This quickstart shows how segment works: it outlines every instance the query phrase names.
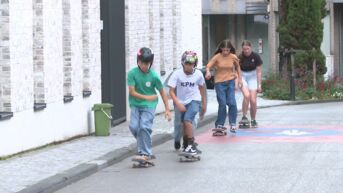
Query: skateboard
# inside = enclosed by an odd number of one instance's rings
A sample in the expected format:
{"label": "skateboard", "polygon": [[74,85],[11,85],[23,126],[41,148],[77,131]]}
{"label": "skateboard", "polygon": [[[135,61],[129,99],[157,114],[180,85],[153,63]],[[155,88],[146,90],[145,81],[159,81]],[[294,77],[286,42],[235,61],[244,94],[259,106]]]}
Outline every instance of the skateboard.
{"label": "skateboard", "polygon": [[239,128],[242,129],[246,129],[250,128],[250,124],[249,120],[245,121],[240,121],[239,124]]}
{"label": "skateboard", "polygon": [[133,163],[134,161],[133,166],[133,168],[147,168],[153,166],[155,166],[154,162],[153,162],[150,160],[145,160],[137,157],[133,157],[135,158],[132,158]]}
{"label": "skateboard", "polygon": [[200,161],[201,158],[199,154],[194,155],[190,155],[186,153],[180,152],[182,153],[179,153],[180,158],[179,159],[180,162],[189,162]]}
{"label": "skateboard", "polygon": [[212,130],[213,134],[211,135],[216,136],[222,136],[227,135],[227,130],[224,126],[224,128],[213,128]]}

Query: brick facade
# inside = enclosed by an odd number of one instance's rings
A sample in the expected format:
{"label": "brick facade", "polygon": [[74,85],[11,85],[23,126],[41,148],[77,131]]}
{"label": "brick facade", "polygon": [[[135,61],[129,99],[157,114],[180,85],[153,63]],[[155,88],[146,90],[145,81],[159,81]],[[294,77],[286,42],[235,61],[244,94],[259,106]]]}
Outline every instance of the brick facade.
{"label": "brick facade", "polygon": [[63,67],[63,72],[64,76],[63,85],[64,96],[72,96],[72,47],[71,43],[72,39],[71,30],[71,9],[70,0],[63,0],[63,25],[62,23],[63,29]]}
{"label": "brick facade", "polygon": [[[30,0],[23,3],[17,0],[11,1],[1,1],[0,7],[2,16],[0,22],[1,39],[0,52],[1,56],[0,71],[0,97],[1,101],[0,108],[0,112],[19,112],[25,110],[32,109],[34,103],[46,103],[57,102],[63,100],[63,96],[82,96],[82,90],[91,91],[93,86],[99,92],[100,60],[100,27],[99,16],[100,12],[99,1],[93,0],[82,0],[74,2],[70,0]],[[90,72],[92,67],[96,72]],[[94,18],[89,19],[92,13]],[[93,47],[89,44],[93,42]],[[93,73],[95,77],[91,77]]]}
{"label": "brick facade", "polygon": [[[151,47],[155,53],[154,62],[152,67],[161,77],[163,82],[171,72],[174,69],[181,66],[181,54],[186,50],[192,50],[196,51],[199,57],[199,66],[202,66],[202,39],[201,6],[201,1],[195,0],[189,0],[185,1],[177,0],[173,1],[167,0],[147,0],[143,1],[129,0],[125,0],[125,7],[126,57],[126,66],[127,72],[132,68],[136,66],[136,57],[137,51],[140,47],[145,46]],[[160,102],[156,112],[160,112],[164,110],[162,102]]]}
{"label": "brick facade", "polygon": [[89,56],[90,58],[89,51],[89,45],[90,39],[89,41],[90,34],[89,36],[90,30],[89,21],[89,0],[82,0],[82,53],[83,73],[83,85],[82,89],[85,91],[90,91],[90,71],[89,67],[90,63]]}
{"label": "brick facade", "polygon": [[[78,135],[87,134],[94,131],[93,117],[91,109],[94,103],[101,103],[101,76],[100,31],[101,27],[100,16],[100,0],[81,0],[77,1],[69,0],[1,0],[0,5],[0,93],[0,112],[13,112],[13,117],[7,120],[0,120],[0,130],[4,134],[0,136],[0,147],[7,147],[0,150],[0,157],[8,155],[53,142],[67,139]],[[33,106],[38,103],[46,104],[46,108],[36,111]],[[69,103],[64,103],[64,95],[73,95],[73,100]],[[91,96],[83,97],[83,90],[91,91]]]}
{"label": "brick facade", "polygon": [[154,63],[152,67],[155,70],[159,73],[162,71],[171,71],[176,62],[175,58],[181,54],[181,47],[180,43],[181,35],[179,30],[181,21],[180,14],[180,1],[171,1],[161,0],[157,1],[153,0],[143,1],[127,0],[126,3],[125,21],[126,25],[126,51],[127,71],[136,65],[136,54],[138,49],[144,46],[151,47],[155,54]]}
{"label": "brick facade", "polygon": [[33,0],[33,48],[32,46],[33,52],[33,59],[34,93],[34,103],[45,103],[45,98],[44,75],[44,39],[43,12],[43,5],[42,0]]}
{"label": "brick facade", "polygon": [[11,82],[10,83],[11,73],[10,58],[9,37],[9,23],[10,19],[9,14],[9,2],[7,1],[1,1],[0,4],[1,17],[0,20],[0,43],[1,41],[0,48],[0,112],[3,111],[12,111],[11,108],[11,86],[10,88]]}
{"label": "brick facade", "polygon": [[[0,22],[0,112],[13,112],[14,116],[8,120],[0,120],[0,127],[3,135],[0,135],[0,147],[7,147],[0,150],[0,157],[15,153],[56,141],[68,139],[77,135],[87,134],[94,131],[92,105],[101,102],[101,55],[100,32],[102,25],[100,18],[100,0],[81,0],[77,1],[69,0],[2,0],[0,4],[1,17]],[[187,0],[185,4],[189,4],[196,10],[200,10],[199,13],[181,14],[184,1],[178,0],[147,0],[141,1],[125,0],[126,66],[127,71],[136,65],[136,54],[138,49],[143,46],[149,46],[156,52],[153,67],[161,76],[163,81],[174,68],[180,65],[180,59],[182,52],[186,49],[195,49],[201,57],[201,26],[201,1],[195,0]],[[33,109],[35,103],[45,103],[47,107],[38,112]],[[69,103],[64,103],[64,98],[67,94],[73,96],[74,100]],[[81,91],[91,91],[91,96],[84,98]],[[188,25],[190,32],[182,29],[184,24]],[[161,101],[158,109],[161,109]]]}

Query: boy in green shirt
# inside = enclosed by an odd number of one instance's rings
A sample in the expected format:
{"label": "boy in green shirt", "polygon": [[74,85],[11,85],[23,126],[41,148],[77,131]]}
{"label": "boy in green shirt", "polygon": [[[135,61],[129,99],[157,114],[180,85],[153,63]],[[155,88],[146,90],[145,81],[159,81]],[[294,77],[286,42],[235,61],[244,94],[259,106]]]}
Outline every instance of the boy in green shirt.
{"label": "boy in green shirt", "polygon": [[156,92],[156,88],[158,90],[162,98],[165,108],[165,116],[170,122],[171,118],[171,115],[168,103],[168,100],[161,81],[157,74],[151,69],[150,69],[153,62],[154,56],[153,51],[149,48],[143,47],[138,51],[137,56],[137,62],[138,66],[133,69],[129,71],[127,80],[129,88],[129,103],[131,110],[131,117],[129,125],[130,130],[133,135],[137,141],[137,150],[138,154],[135,159],[139,159],[145,161],[150,160],[152,155],[152,141],[151,136],[152,130],[152,126],[155,115],[155,110],[158,103],[158,97]]}

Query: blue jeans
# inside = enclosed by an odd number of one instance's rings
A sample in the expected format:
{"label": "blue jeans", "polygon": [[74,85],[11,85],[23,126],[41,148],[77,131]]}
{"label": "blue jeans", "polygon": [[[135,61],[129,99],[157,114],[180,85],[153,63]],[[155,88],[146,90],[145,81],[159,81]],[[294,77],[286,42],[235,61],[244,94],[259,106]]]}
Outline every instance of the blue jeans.
{"label": "blue jeans", "polygon": [[137,142],[137,150],[138,154],[151,155],[152,155],[152,140],[151,136],[152,130],[153,121],[155,116],[155,108],[132,107],[131,107],[131,119],[129,124],[129,128],[134,137],[136,138]]}
{"label": "blue jeans", "polygon": [[218,114],[217,119],[215,123],[216,128],[219,124],[220,125],[224,126],[227,114],[227,109],[226,105],[228,105],[229,109],[228,116],[229,120],[229,124],[232,126],[236,126],[237,112],[237,106],[235,98],[235,80],[231,80],[227,81],[218,83],[215,84],[215,89],[217,97],[218,105]]}
{"label": "blue jeans", "polygon": [[[174,140],[178,142],[180,142],[182,137],[183,137],[183,124],[181,120],[181,113],[175,105],[174,103]],[[197,118],[195,118],[192,122],[193,130],[193,132],[196,127],[197,129]]]}

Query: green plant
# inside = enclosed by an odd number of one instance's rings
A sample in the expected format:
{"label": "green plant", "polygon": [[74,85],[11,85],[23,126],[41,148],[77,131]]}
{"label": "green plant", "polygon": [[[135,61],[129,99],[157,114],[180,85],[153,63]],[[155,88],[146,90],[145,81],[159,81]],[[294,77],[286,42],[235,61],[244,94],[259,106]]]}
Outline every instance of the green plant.
{"label": "green plant", "polygon": [[271,74],[264,80],[262,82],[263,96],[267,98],[273,99],[288,100],[289,98],[289,80],[284,78],[280,78],[279,76]]}
{"label": "green plant", "polygon": [[[316,87],[313,86],[312,77],[311,73],[306,75],[295,80],[296,96],[296,100],[323,99],[331,99],[336,98],[343,99],[343,80],[336,77],[326,80],[322,79],[324,78],[319,78]],[[277,75],[268,75],[262,82],[263,93],[263,97],[271,99],[288,100],[290,99],[290,81],[289,77],[282,78]]]}
{"label": "green plant", "polygon": [[[298,77],[305,76],[308,72],[312,73],[313,67],[313,61],[316,60],[316,74],[320,76],[326,73],[325,58],[324,54],[320,51],[320,46],[323,39],[323,24],[322,20],[327,14],[325,8],[326,0],[281,0],[280,23],[277,30],[280,36],[280,46],[283,48],[291,48],[298,50],[295,55],[295,63],[296,73]],[[288,69],[290,72],[290,67],[288,64]]]}

